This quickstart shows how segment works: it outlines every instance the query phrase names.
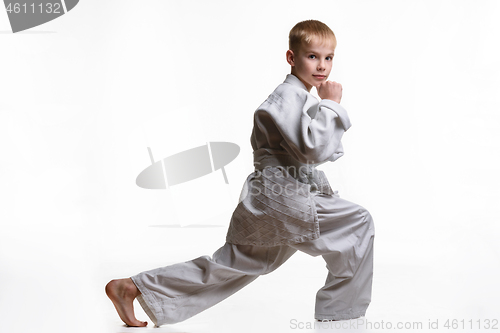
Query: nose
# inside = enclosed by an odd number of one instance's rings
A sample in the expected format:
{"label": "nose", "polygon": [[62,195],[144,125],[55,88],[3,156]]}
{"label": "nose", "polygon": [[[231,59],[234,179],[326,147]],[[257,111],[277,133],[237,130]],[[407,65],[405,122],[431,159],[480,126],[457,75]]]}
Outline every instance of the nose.
{"label": "nose", "polygon": [[325,70],[325,67],[324,60],[322,60],[318,63],[317,70],[320,71]]}

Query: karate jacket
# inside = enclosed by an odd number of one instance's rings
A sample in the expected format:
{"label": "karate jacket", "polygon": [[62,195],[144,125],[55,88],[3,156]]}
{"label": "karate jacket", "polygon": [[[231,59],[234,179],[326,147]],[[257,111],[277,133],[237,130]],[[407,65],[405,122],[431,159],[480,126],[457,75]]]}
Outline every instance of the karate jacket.
{"label": "karate jacket", "polygon": [[254,113],[254,126],[251,137],[251,144],[253,148],[255,171],[248,176],[243,186],[239,202],[232,216],[226,239],[229,243],[245,245],[270,246],[293,244],[319,238],[319,229],[318,218],[312,196],[317,193],[334,194],[323,171],[317,170],[316,166],[329,161],[333,162],[344,154],[341,139],[351,125],[347,112],[341,105],[331,100],[324,99],[320,101],[307,91],[306,87],[296,76],[289,74],[284,80]]}

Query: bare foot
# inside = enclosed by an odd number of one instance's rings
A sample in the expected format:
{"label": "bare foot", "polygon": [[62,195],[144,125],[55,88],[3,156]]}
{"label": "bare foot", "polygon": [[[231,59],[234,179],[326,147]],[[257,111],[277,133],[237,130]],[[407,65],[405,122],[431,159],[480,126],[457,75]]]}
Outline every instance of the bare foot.
{"label": "bare foot", "polygon": [[106,285],[106,293],[113,303],[122,321],[129,326],[138,327],[142,327],[147,326],[147,322],[143,322],[136,319],[133,308],[133,300],[141,294],[133,282],[129,277],[125,279],[113,280]]}

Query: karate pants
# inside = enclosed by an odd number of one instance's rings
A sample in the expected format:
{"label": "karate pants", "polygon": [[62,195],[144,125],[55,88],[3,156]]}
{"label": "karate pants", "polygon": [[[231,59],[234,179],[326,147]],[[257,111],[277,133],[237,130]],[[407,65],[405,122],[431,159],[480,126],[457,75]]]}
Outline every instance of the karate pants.
{"label": "karate pants", "polygon": [[373,268],[373,251],[374,227],[372,218],[367,210],[336,195],[318,194],[312,196],[315,202],[320,225],[320,238],[293,245],[266,247],[247,245],[238,245],[227,243],[215,252],[212,257],[203,256],[193,260],[147,271],[131,277],[141,294],[137,300],[151,319],[157,326],[180,322],[216,304],[242,288],[260,276],[271,272],[280,266],[298,250],[313,256],[323,255],[328,272],[325,284],[316,294],[315,318],[319,320],[346,320],[364,316],[371,299]]}

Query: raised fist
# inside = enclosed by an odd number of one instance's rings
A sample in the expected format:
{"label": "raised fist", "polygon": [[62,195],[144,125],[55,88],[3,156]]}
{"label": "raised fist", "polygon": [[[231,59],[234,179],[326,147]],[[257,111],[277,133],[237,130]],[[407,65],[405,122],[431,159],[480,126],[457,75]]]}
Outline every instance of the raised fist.
{"label": "raised fist", "polygon": [[334,81],[327,81],[322,83],[316,87],[318,94],[318,96],[322,99],[329,99],[334,101],[338,103],[340,103],[340,102],[342,95],[342,86],[341,84]]}

